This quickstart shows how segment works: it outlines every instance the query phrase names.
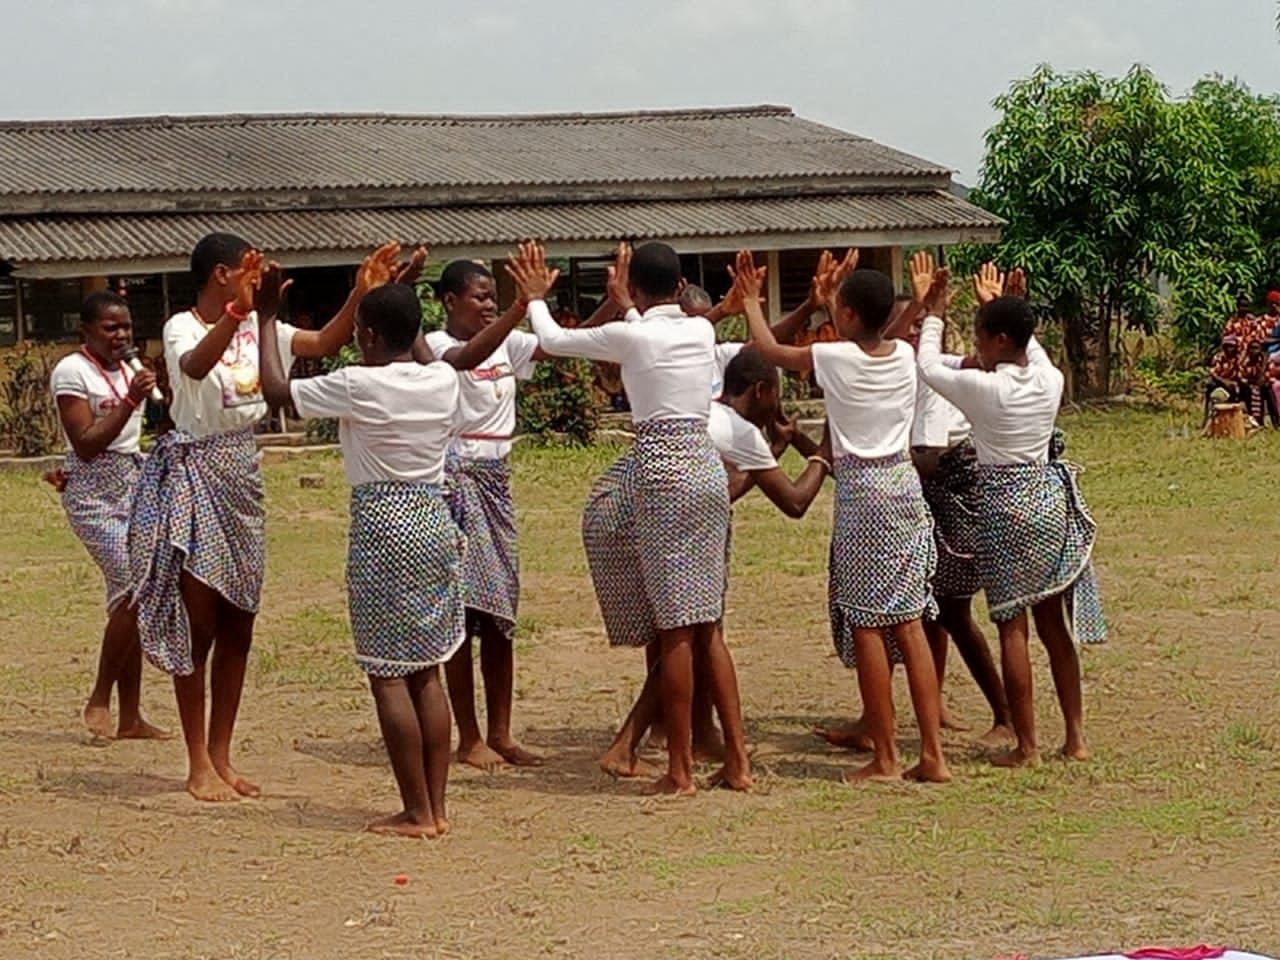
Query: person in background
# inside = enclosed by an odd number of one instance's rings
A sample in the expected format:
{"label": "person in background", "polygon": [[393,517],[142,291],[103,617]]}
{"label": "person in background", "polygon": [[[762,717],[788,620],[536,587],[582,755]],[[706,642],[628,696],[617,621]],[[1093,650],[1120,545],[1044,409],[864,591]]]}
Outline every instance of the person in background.
{"label": "person in background", "polygon": [[1239,336],[1232,334],[1225,334],[1222,339],[1220,349],[1211,362],[1210,369],[1210,378],[1205,391],[1205,415],[1207,420],[1212,408],[1212,393],[1219,388],[1227,392],[1228,402],[1241,402],[1240,374],[1239,370],[1241,358]]}
{"label": "person in background", "polygon": [[[135,608],[128,602],[129,584],[128,527],[135,489],[141,470],[142,404],[147,401],[156,381],[151,371],[131,373],[122,358],[133,342],[131,315],[123,296],[106,291],[90,294],[81,307],[82,349],[63,358],[54,369],[50,383],[68,448],[61,478],[62,503],[71,527],[102,572],[106,582],[108,621],[103,635],[95,684],[82,716],[89,733],[102,739],[167,739],[170,735],[143,720],[140,710],[142,659]],[[113,687],[119,691],[119,718],[113,732],[110,710]]]}
{"label": "person in background", "polygon": [[1237,337],[1242,348],[1249,342],[1259,337],[1259,318],[1252,316],[1251,301],[1247,296],[1242,295],[1237,299],[1236,312],[1227,321],[1224,326],[1223,336],[1233,336]]}

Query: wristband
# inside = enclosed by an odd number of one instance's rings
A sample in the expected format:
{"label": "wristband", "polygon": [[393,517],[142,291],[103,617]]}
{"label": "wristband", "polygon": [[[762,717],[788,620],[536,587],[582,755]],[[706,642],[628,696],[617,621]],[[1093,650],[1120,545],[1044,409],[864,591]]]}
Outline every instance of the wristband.
{"label": "wristband", "polygon": [[141,406],[141,402],[134,400],[131,396],[126,393],[124,401],[130,408],[136,411]]}
{"label": "wristband", "polygon": [[824,457],[815,454],[806,458],[809,463],[818,463],[822,465],[828,473],[832,473],[833,469],[832,464]]}
{"label": "wristband", "polygon": [[233,300],[227,302],[224,307],[224,313],[236,320],[242,322],[248,318],[248,313],[242,313],[236,310],[235,301]]}

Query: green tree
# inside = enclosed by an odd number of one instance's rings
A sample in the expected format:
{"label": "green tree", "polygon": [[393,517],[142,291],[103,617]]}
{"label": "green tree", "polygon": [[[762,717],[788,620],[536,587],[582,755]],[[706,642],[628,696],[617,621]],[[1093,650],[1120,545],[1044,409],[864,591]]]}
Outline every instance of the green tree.
{"label": "green tree", "polygon": [[1124,77],[1108,78],[1092,72],[1062,75],[1043,65],[994,102],[1002,117],[986,136],[987,150],[974,200],[1008,221],[998,246],[958,251],[957,265],[966,270],[987,256],[1029,270],[1035,298],[1060,325],[1076,397],[1106,393],[1118,338],[1126,325],[1153,329],[1163,309],[1156,281],[1164,276],[1174,284],[1177,305],[1194,340],[1211,321],[1220,322],[1233,290],[1254,276],[1262,257],[1257,232],[1250,222],[1254,205],[1245,193],[1243,177],[1228,163],[1216,112],[1199,99],[1178,103],[1147,69],[1135,66]]}

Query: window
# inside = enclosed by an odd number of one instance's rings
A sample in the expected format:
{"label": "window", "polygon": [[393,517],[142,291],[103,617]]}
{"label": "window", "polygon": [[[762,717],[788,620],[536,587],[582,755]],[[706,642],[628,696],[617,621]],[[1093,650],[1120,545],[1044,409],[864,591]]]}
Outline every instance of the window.
{"label": "window", "polygon": [[49,342],[73,342],[79,338],[79,310],[84,294],[81,279],[40,279],[22,281],[22,303],[24,318],[24,336],[29,340]]}
{"label": "window", "polygon": [[17,295],[16,283],[10,278],[2,278],[0,282],[0,346],[10,346],[17,342]]}

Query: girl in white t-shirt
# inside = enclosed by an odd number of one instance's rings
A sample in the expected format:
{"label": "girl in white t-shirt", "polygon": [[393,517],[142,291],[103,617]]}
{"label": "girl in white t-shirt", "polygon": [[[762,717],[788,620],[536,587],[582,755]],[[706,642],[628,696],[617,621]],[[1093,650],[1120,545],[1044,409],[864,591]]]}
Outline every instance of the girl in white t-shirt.
{"label": "girl in white t-shirt", "polygon": [[951,776],[941,749],[938,684],[921,620],[933,608],[929,584],[935,557],[932,524],[908,450],[916,396],[915,356],[909,345],[882,337],[896,300],[890,279],[875,270],[855,270],[842,282],[836,295],[834,322],[841,341],[800,346],[779,345],[771,332],[758,302],[765,270],[756,269],[749,252],[739,253],[735,280],[741,287],[752,337],[767,360],[789,370],[814,373],[823,391],[833,449],[837,496],[830,559],[829,611],[836,650],[847,666],[855,666],[875,756],[870,764],[850,775],[854,779],[900,779],[903,775],[896,754],[890,668],[890,639],[902,653],[921,736],[921,759],[905,777],[943,783]]}
{"label": "girl in white t-shirt", "polygon": [[[763,429],[775,422],[779,408],[778,371],[755,350],[740,351],[726,366],[722,398],[711,405],[707,430],[727,472],[731,503],[758,486],[774,505],[791,518],[803,517],[831,471],[829,439],[819,445],[792,428],[775,450],[766,438]],[[590,565],[611,645],[656,645],[658,635],[652,606],[645,595],[634,529],[634,463],[625,456],[615,466],[613,487],[593,492],[594,521],[583,529]],[[626,721],[599,762],[603,771],[619,777],[639,777],[653,769],[637,755],[642,736],[661,718],[659,672],[651,665],[644,687]],[[724,768],[715,776],[718,783],[739,790],[750,786],[750,766],[746,751],[741,708],[733,685],[734,698],[718,705],[724,732]],[[723,639],[723,621],[719,621],[707,660],[695,665],[695,688],[703,690],[712,684],[707,667],[733,670],[731,655]],[[776,458],[789,444],[809,460],[794,482],[781,468]],[[702,723],[694,716],[695,747],[709,743],[714,729],[709,716]]]}
{"label": "girl in white t-shirt", "polygon": [[[413,288],[394,283],[371,292],[359,306],[355,333],[363,362],[319,377],[289,382],[277,345],[279,325],[266,313],[262,323],[264,393],[272,404],[294,403],[301,417],[338,418],[347,476],[352,487],[347,576],[349,610],[357,662],[368,675],[380,725],[403,804],[401,812],[368,825],[372,832],[418,837],[443,835],[449,828],[445,803],[451,731],[448,701],[439,677],[439,665],[449,659],[466,639],[461,577],[463,540],[443,498],[446,450],[455,433],[459,406],[459,377],[448,363],[418,364],[412,349],[421,324],[420,306]],[[281,285],[279,268],[272,263],[264,276],[264,287]]]}
{"label": "girl in white t-shirt", "polygon": [[[141,657],[136,612],[127,601],[129,590],[128,523],[142,461],[139,445],[142,428],[142,408],[156,382],[149,370],[132,374],[122,359],[132,347],[132,323],[126,300],[113,292],[92,293],[81,306],[82,347],[56,364],[50,382],[68,448],[61,482],[62,502],[71,526],[105,576],[109,619],[104,633],[95,684],[82,715],[89,732],[100,738],[166,738],[170,735],[144,721],[140,712]],[[110,706],[113,686],[119,690],[119,719],[113,733]]]}
{"label": "girl in white t-shirt", "polygon": [[[143,651],[154,664],[172,675],[188,754],[187,790],[199,800],[226,801],[260,794],[260,788],[234,770],[229,753],[264,575],[264,492],[253,428],[269,411],[261,390],[257,313],[274,314],[280,304],[263,299],[259,289],[263,257],[237,236],[219,233],[204,237],[192,251],[192,274],[199,292],[196,306],[169,319],[164,328],[165,360],[173,396],[171,411],[174,429],[161,438],[143,470],[130,523],[131,580]],[[282,323],[277,330],[278,357],[287,369],[295,357],[314,358],[334,355],[351,339],[356,306],[369,289],[389,279],[399,248],[389,244],[365,261],[352,294],[340,313],[320,331],[303,331]],[[210,681],[211,697],[207,735],[205,720],[205,663],[216,642]]]}
{"label": "girl in white t-shirt", "polygon": [[1097,529],[1076,483],[1075,470],[1057,458],[1053,440],[1065,380],[1035,338],[1036,317],[1023,296],[1000,295],[1002,284],[994,264],[985,266],[975,286],[981,303],[975,319],[975,359],[962,367],[946,362],[940,352],[948,294],[944,281],[926,303],[931,313],[922,326],[919,349],[919,372],[932,388],[962,411],[971,425],[978,464],[979,570],[990,614],[1000,630],[1004,679],[1017,740],[1015,748],[994,761],[1001,766],[1039,765],[1028,644],[1028,607],[1048,653],[1065,726],[1064,757],[1084,761],[1089,754],[1085,739],[1079,658],[1075,643],[1102,643],[1107,634],[1091,559]]}
{"label": "girl in white t-shirt", "polygon": [[499,318],[494,279],[489,270],[472,260],[455,260],[446,266],[435,288],[446,312],[446,328],[427,334],[426,341],[433,355],[461,371],[460,422],[446,465],[448,499],[454,517],[466,539],[463,579],[469,637],[479,637],[486,704],[487,736],[482,739],[476,713],[472,646],[465,643],[446,667],[449,694],[459,732],[458,761],[489,770],[506,763],[522,766],[541,765],[542,758],[521,746],[510,733],[514,683],[514,638],[520,588],[515,510],[512,498],[510,456],[517,415],[517,382],[532,377],[536,361],[544,356],[534,335],[514,328],[526,315],[526,304],[518,299]]}

